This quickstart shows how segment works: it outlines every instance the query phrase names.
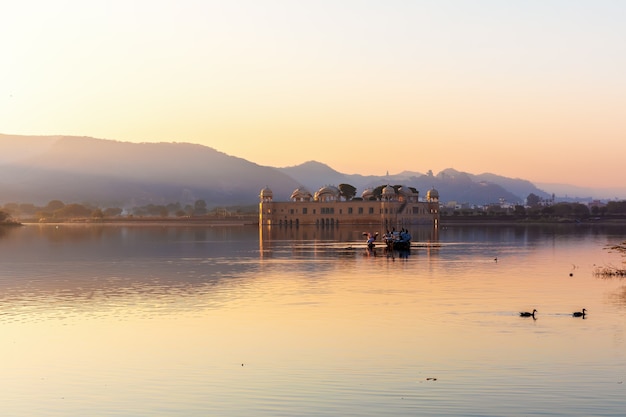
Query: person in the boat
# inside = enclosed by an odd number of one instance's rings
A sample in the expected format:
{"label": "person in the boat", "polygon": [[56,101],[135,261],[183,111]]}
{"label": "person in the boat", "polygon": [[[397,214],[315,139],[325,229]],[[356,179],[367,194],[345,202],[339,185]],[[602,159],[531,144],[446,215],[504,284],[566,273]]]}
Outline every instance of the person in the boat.
{"label": "person in the boat", "polygon": [[367,244],[368,247],[373,247],[374,245],[374,243],[378,234],[379,233],[371,234],[373,233],[368,233]]}

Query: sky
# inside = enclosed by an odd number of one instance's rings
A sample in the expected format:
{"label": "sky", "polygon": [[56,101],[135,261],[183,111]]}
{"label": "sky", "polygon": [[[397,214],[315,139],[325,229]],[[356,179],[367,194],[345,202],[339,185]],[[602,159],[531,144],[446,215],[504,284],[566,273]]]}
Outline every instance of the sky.
{"label": "sky", "polygon": [[367,0],[265,1],[114,0],[66,1],[0,0],[0,133],[22,135],[74,135],[133,142],[195,142],[264,166],[287,167],[316,159],[345,174],[383,175],[409,170],[423,173],[451,168],[475,174],[487,172],[536,182],[613,187],[624,187],[623,163],[626,149],[626,2],[617,0],[429,1]]}

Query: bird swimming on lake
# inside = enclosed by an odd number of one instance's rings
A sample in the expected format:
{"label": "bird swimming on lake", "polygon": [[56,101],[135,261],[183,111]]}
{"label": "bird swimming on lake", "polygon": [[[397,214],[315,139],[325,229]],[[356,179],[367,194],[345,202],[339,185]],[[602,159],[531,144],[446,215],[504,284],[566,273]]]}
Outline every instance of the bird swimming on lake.
{"label": "bird swimming on lake", "polygon": [[586,309],[584,308],[583,307],[582,311],[575,312],[571,315],[574,317],[584,317],[586,314]]}
{"label": "bird swimming on lake", "polygon": [[520,312],[520,316],[523,317],[532,317],[534,318],[537,311],[535,308],[532,313],[530,312]]}

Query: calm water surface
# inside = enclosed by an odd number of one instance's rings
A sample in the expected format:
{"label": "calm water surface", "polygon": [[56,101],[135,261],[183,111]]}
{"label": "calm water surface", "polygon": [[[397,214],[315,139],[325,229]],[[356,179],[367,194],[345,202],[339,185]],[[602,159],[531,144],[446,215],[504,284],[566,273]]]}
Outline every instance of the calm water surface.
{"label": "calm water surface", "polygon": [[[0,409],[5,416],[608,416],[626,416],[626,279],[601,279],[593,275],[594,266],[621,265],[622,258],[602,248],[626,240],[624,227],[551,226],[539,227],[455,227],[412,230],[415,242],[410,253],[367,252],[360,229],[261,229],[252,227],[102,226],[34,225],[0,230]],[[535,319],[519,317],[519,311],[539,310]],[[589,313],[584,320],[570,315],[584,307]]]}

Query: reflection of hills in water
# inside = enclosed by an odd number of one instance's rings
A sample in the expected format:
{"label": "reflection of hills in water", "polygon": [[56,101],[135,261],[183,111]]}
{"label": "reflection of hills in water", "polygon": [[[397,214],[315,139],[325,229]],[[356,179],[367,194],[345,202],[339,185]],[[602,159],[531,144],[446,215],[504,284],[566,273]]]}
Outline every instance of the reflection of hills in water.
{"label": "reflection of hills in water", "polygon": [[220,288],[237,285],[237,281],[250,274],[251,264],[246,262],[232,262],[233,258],[258,258],[258,229],[242,227],[222,228],[201,227],[90,226],[76,225],[44,226],[25,226],[0,238],[3,274],[0,280],[1,314],[5,316],[37,311],[45,315],[67,315],[79,309],[125,313],[133,306],[164,312],[206,306],[220,302]]}
{"label": "reflection of hills in water", "polygon": [[[226,293],[232,298],[233,288],[244,291],[248,282],[258,273],[295,267],[304,275],[336,267],[332,260],[357,259],[365,254],[357,248],[365,247],[364,230],[346,228],[274,228],[264,231],[255,226],[221,227],[199,226],[180,226],[45,224],[13,228],[0,235],[0,248],[4,273],[0,280],[1,315],[17,317],[36,312],[45,316],[67,316],[82,310],[104,314],[127,314],[133,308],[141,307],[154,313],[188,309],[207,308],[221,303],[221,294]],[[432,228],[412,232],[423,241],[432,237]],[[332,262],[310,262],[328,259]],[[260,271],[259,260],[265,263]]]}
{"label": "reflection of hills in water", "polygon": [[[169,312],[214,308],[232,300],[259,283],[258,279],[282,273],[290,277],[329,277],[328,271],[370,268],[376,265],[367,258],[364,232],[377,232],[348,227],[330,228],[305,227],[295,228],[259,228],[255,226],[221,227],[200,226],[70,225],[32,225],[4,229],[0,236],[0,320],[17,320],[32,313],[47,317],[66,317],[86,311],[95,315],[126,315],[136,311],[165,314]],[[446,227],[436,230],[429,227],[416,227],[410,230],[413,240],[408,268],[418,268],[428,263],[443,262],[452,267],[455,262],[493,261],[495,255],[502,259],[545,246],[546,240],[575,245],[577,241],[599,239],[602,246],[606,239],[623,240],[626,230],[621,226],[542,225],[538,226],[470,226]],[[383,254],[382,243],[376,253],[382,257],[402,258],[399,254]],[[626,304],[626,295],[615,294],[615,302]]]}

